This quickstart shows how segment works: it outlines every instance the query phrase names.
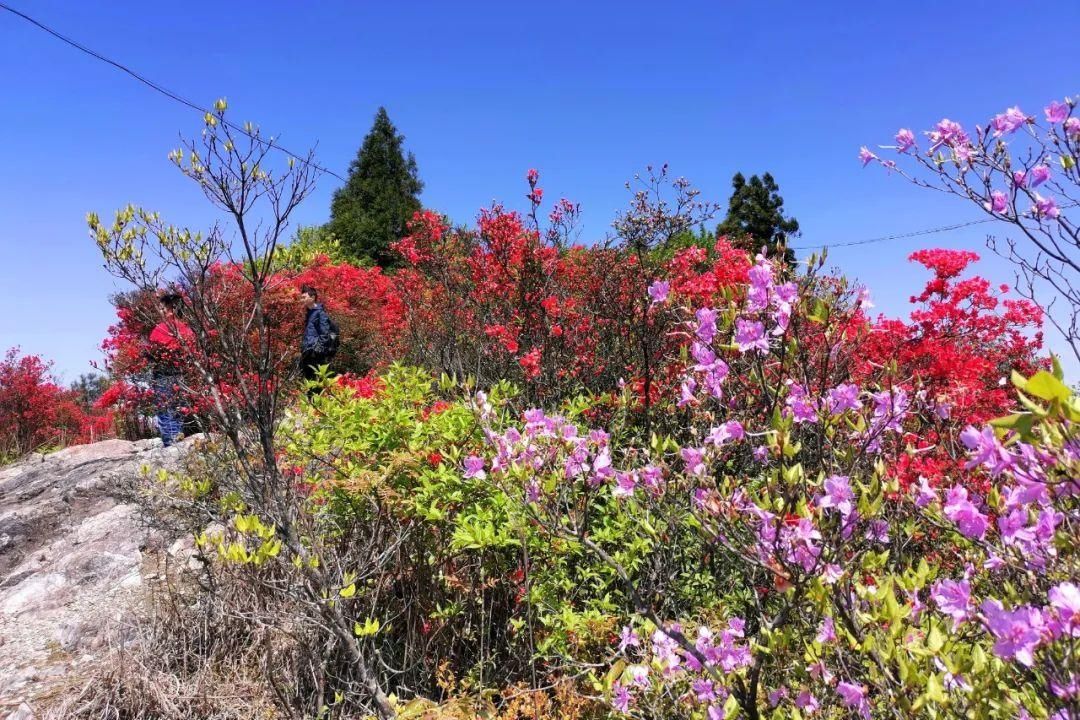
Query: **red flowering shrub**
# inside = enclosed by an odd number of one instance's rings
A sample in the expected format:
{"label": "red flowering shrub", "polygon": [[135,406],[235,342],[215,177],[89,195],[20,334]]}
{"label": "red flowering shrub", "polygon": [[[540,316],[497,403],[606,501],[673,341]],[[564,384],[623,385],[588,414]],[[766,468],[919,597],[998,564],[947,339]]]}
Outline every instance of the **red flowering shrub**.
{"label": "red flowering shrub", "polygon": [[111,414],[87,415],[79,405],[76,393],[60,386],[50,374],[50,365],[35,355],[19,356],[18,348],[10,348],[0,362],[0,460],[16,458],[30,452],[52,446],[88,442],[111,435],[113,419]]}
{"label": "red flowering shrub", "polygon": [[[890,374],[893,382],[909,387],[915,382],[940,405],[940,426],[907,438],[918,454],[905,458],[898,467],[902,484],[906,487],[923,475],[935,481],[957,469],[954,461],[957,433],[968,425],[978,425],[1006,413],[1016,400],[1015,388],[1006,381],[1012,371],[1029,374],[1042,365],[1036,358],[1042,343],[1041,310],[1031,301],[1001,298],[983,277],[962,277],[969,264],[979,259],[977,253],[935,249],[915,252],[909,258],[934,272],[921,293],[910,300],[916,307],[908,322],[881,317],[871,325],[854,356],[853,376],[857,382]],[[1000,287],[1000,295],[1008,290],[1007,286]]]}

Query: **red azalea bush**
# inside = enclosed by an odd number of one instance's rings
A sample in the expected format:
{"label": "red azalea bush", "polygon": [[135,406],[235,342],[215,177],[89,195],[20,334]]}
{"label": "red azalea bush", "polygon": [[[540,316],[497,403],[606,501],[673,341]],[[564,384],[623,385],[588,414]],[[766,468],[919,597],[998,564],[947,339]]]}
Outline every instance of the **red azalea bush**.
{"label": "red azalea bush", "polygon": [[15,459],[27,453],[55,446],[90,442],[109,436],[113,430],[113,417],[108,413],[88,415],[80,406],[76,393],[60,386],[50,374],[50,365],[37,356],[31,355],[20,356],[17,348],[10,348],[0,362],[0,460]]}
{"label": "red azalea bush", "polygon": [[[281,380],[293,377],[305,312],[297,299],[297,289],[306,283],[318,288],[321,301],[339,326],[345,341],[334,363],[336,370],[364,374],[401,353],[403,306],[389,279],[379,269],[332,263],[324,256],[318,256],[303,271],[280,270],[273,279],[264,302],[270,342],[267,350]],[[100,406],[152,413],[155,399],[148,385],[151,369],[148,335],[161,318],[156,297],[147,291],[116,297],[118,322],[109,328],[109,335],[102,346],[107,355],[106,367],[118,381],[99,401]],[[198,309],[185,318],[195,333],[206,332],[208,341],[184,348],[169,359],[182,376],[182,414],[205,418],[215,397],[204,373],[197,372],[196,366],[209,369],[216,396],[227,403],[239,389],[241,376],[251,381],[251,370],[232,360],[227,343],[238,341],[256,347],[256,334],[238,334],[236,338],[220,338],[221,330],[201,328]],[[221,263],[211,268],[199,297],[212,298],[226,328],[240,329],[245,326],[247,308],[251,306],[250,289],[237,265]],[[202,353],[198,363],[185,362],[184,353]]]}

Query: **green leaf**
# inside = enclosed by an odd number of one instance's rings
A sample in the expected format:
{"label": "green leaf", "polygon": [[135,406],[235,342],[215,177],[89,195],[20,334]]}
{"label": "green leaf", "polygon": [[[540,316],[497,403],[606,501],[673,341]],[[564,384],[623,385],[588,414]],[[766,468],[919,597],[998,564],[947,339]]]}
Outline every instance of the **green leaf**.
{"label": "green leaf", "polygon": [[1060,380],[1052,374],[1044,370],[1040,370],[1027,380],[1024,390],[1028,393],[1047,401],[1067,402],[1072,395],[1070,389]]}
{"label": "green leaf", "polygon": [[367,618],[362,626],[359,622],[354,622],[354,634],[358,637],[365,637],[377,634],[381,627],[381,625],[377,619],[371,618]]}

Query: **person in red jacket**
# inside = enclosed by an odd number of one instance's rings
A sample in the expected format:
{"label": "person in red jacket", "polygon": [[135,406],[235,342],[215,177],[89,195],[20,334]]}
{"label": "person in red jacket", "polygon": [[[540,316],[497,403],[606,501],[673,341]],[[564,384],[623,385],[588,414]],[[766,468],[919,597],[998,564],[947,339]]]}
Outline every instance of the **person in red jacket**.
{"label": "person in red jacket", "polygon": [[179,294],[170,292],[161,295],[159,299],[163,318],[150,333],[148,351],[151,368],[152,385],[158,408],[156,417],[160,434],[165,447],[172,445],[181,435],[183,425],[177,406],[176,398],[182,378],[183,355],[190,350],[190,346],[194,339],[194,334],[181,318],[182,312],[182,298]]}

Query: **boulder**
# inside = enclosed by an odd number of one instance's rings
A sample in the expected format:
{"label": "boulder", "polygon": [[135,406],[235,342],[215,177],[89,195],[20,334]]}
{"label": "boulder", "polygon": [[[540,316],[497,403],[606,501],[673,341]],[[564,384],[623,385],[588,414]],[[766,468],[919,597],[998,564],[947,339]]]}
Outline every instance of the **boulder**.
{"label": "boulder", "polygon": [[126,617],[125,602],[144,579],[144,552],[153,535],[140,520],[139,511],[124,491],[143,467],[173,469],[194,440],[190,439],[166,449],[159,440],[129,441],[111,440],[70,448],[47,455],[35,455],[0,470],[0,718],[32,718],[35,698],[104,643],[106,632]]}

